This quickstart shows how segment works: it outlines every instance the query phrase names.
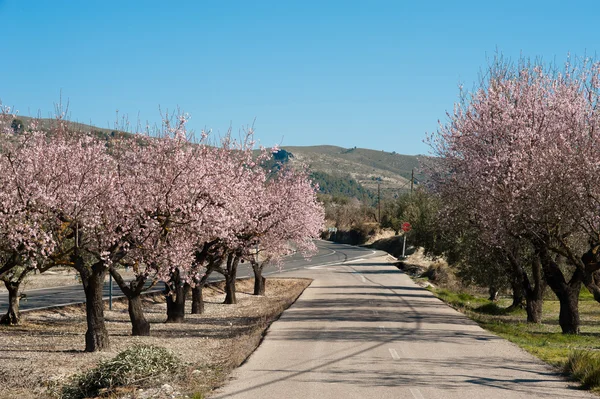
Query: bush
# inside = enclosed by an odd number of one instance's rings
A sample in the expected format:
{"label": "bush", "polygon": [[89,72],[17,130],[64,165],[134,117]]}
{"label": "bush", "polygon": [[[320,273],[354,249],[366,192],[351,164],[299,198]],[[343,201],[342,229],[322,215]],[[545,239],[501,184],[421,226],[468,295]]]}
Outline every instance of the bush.
{"label": "bush", "polygon": [[16,135],[24,132],[25,126],[22,120],[18,119],[13,119],[12,124],[11,122],[11,127]]}
{"label": "bush", "polygon": [[600,387],[600,354],[596,352],[581,350],[575,350],[570,353],[564,368],[565,372],[572,375],[576,379],[580,381],[586,386],[590,388],[596,388]]}
{"label": "bush", "polygon": [[454,277],[451,271],[447,265],[442,262],[438,261],[430,265],[427,270],[423,273],[421,277],[427,277],[431,282],[442,285],[450,285],[450,283],[454,282]]}
{"label": "bush", "polygon": [[477,313],[492,315],[494,316],[505,315],[518,311],[519,309],[518,307],[512,308],[504,308],[500,307],[497,303],[491,302],[480,306],[474,309]]}
{"label": "bush", "polygon": [[115,358],[101,362],[97,367],[87,372],[74,376],[71,384],[64,386],[62,394],[64,399],[78,399],[97,396],[111,391],[118,387],[133,385],[137,385],[151,378],[155,378],[174,373],[181,364],[178,358],[170,351],[161,347],[140,345],[136,345],[118,354]]}

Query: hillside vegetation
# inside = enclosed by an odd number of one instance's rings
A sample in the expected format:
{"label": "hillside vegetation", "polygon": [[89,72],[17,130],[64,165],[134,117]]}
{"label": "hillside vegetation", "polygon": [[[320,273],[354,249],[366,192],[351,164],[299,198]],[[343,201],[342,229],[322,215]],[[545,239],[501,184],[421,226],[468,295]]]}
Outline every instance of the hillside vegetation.
{"label": "hillside vegetation", "polygon": [[[419,168],[419,156],[403,155],[392,152],[379,151],[354,147],[348,149],[340,147],[327,145],[319,146],[283,146],[285,150],[293,154],[289,162],[296,163],[304,163],[314,172],[321,172],[335,176],[350,176],[361,185],[372,192],[377,192],[378,183],[381,184],[382,195],[391,196],[404,192],[410,189],[411,170]],[[419,176],[415,175],[415,179],[419,180]]]}

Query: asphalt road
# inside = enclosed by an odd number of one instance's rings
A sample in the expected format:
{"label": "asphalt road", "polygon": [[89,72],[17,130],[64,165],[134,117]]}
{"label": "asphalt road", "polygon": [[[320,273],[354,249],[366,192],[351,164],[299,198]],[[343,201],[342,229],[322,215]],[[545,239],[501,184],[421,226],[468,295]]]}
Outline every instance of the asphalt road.
{"label": "asphalt road", "polygon": [[344,398],[377,399],[427,399],[598,398],[587,392],[575,389],[551,368],[514,345],[482,329],[468,318],[444,304],[427,291],[414,284],[409,277],[390,265],[385,257],[358,259],[353,254],[345,264],[317,266],[285,272],[285,276],[309,277],[315,279],[291,308],[285,311],[280,319],[272,324],[260,346],[240,368],[235,371],[231,380],[211,398],[262,399],[340,399]]}
{"label": "asphalt road", "polygon": [[[382,253],[377,251],[331,243],[324,241],[315,241],[319,251],[310,259],[305,259],[301,254],[295,254],[286,258],[281,269],[271,266],[267,267],[262,274],[266,276],[287,271],[292,271],[321,264],[337,263],[368,256],[374,256]],[[33,310],[86,302],[82,286],[76,285],[41,289],[27,290],[23,292],[28,297],[20,302],[20,311]],[[241,264],[238,270],[238,277],[253,276],[253,272],[249,265]],[[7,292],[0,292],[0,314],[4,314],[7,308],[8,296]],[[121,292],[117,284],[113,282],[113,299],[122,296]],[[108,277],[104,286],[104,296],[108,301],[110,288]],[[208,281],[217,281],[223,279],[221,275],[213,273]],[[163,284],[159,283],[152,291],[162,291]]]}

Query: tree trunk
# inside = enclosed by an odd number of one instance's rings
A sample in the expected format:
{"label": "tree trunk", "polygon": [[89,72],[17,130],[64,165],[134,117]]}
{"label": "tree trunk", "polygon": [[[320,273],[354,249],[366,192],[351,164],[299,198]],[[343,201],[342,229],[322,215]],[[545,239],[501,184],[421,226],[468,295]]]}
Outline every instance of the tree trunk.
{"label": "tree trunk", "polygon": [[526,298],[526,302],[527,322],[530,323],[541,323],[542,316],[543,302],[543,298],[535,298],[527,294]]}
{"label": "tree trunk", "polygon": [[536,255],[533,260],[532,265],[532,275],[534,283],[532,288],[525,273],[526,282],[525,288],[526,300],[527,323],[541,323],[542,319],[543,299],[545,288],[545,283],[542,277],[542,268],[539,257]]}
{"label": "tree trunk", "polygon": [[235,274],[231,275],[232,274],[227,274],[225,277],[225,291],[226,295],[225,299],[224,304],[235,304],[237,303],[236,294],[236,288],[235,286],[236,278]]}
{"label": "tree trunk", "polygon": [[579,294],[581,285],[581,282],[577,287],[564,290],[559,297],[560,304],[559,321],[563,334],[579,334],[579,329],[580,321],[578,309]]}
{"label": "tree trunk", "polygon": [[144,315],[141,298],[140,294],[128,297],[128,308],[130,319],[132,326],[132,336],[150,336],[150,324],[146,319]]}
{"label": "tree trunk", "polygon": [[576,271],[569,282],[567,283],[562,272],[558,266],[551,258],[545,249],[540,252],[542,266],[547,283],[558,298],[560,303],[559,322],[563,334],[579,334],[580,321],[578,309],[578,303],[581,286],[581,273]]}
{"label": "tree trunk", "polygon": [[203,286],[202,285],[198,283],[192,290],[192,309],[191,313],[194,314],[203,314],[204,312],[203,290]]}
{"label": "tree trunk", "polygon": [[498,300],[499,292],[497,288],[493,286],[490,286],[488,291],[489,295],[489,300],[492,301],[496,302]]}
{"label": "tree trunk", "polygon": [[225,288],[226,296],[224,304],[237,304],[236,293],[236,287],[235,285],[236,281],[237,267],[239,263],[239,257],[230,253],[227,260],[227,272],[225,276]]}
{"label": "tree trunk", "polygon": [[128,303],[128,308],[130,319],[132,326],[132,336],[150,336],[150,325],[146,319],[144,314],[142,305],[141,294],[144,290],[148,277],[142,274],[136,276],[135,280],[128,282],[125,281],[115,267],[111,266],[108,270],[123,293],[127,297]]}
{"label": "tree trunk", "polygon": [[171,292],[167,294],[166,300],[167,306],[167,318],[166,323],[183,323],[185,316],[185,308],[186,286],[180,279],[178,270],[174,274],[170,283],[171,288]]}
{"label": "tree trunk", "polygon": [[106,329],[104,317],[103,287],[107,269],[99,262],[92,266],[89,272],[80,273],[86,298],[86,308],[87,330],[85,336],[85,351],[90,352],[101,351],[109,348],[109,337]]}
{"label": "tree trunk", "polygon": [[255,263],[251,266],[253,266],[254,276],[254,295],[259,295],[264,296],[265,294],[265,288],[266,280],[262,275],[262,268],[259,264]]}
{"label": "tree trunk", "polygon": [[512,296],[512,304],[508,308],[511,309],[522,308],[524,300],[524,293],[522,281],[516,277],[511,280]]}
{"label": "tree trunk", "polygon": [[600,302],[600,288],[598,284],[599,279],[600,259],[600,248],[596,246],[589,249],[581,258],[584,270],[582,279],[584,284],[588,290],[593,296],[595,301]]}
{"label": "tree trunk", "polygon": [[510,308],[518,306],[522,306],[523,296],[525,300],[525,307],[527,314],[527,321],[531,323],[541,323],[543,300],[543,295],[545,288],[545,284],[542,277],[542,267],[540,261],[539,255],[535,253],[532,264],[532,270],[533,286],[526,271],[523,267],[521,262],[510,252],[508,255],[513,268],[513,278],[511,283],[513,290],[513,303]]}
{"label": "tree trunk", "polygon": [[19,304],[20,299],[19,294],[20,282],[18,283],[8,281],[4,281],[5,286],[8,292],[9,306],[6,314],[2,316],[0,320],[0,324],[9,325],[16,325],[20,323],[20,319]]}

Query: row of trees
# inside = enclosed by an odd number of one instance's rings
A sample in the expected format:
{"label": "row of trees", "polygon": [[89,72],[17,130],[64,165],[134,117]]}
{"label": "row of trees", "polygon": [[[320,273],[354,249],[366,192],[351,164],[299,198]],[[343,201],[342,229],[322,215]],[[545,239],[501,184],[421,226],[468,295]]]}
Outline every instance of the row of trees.
{"label": "row of trees", "polygon": [[[69,124],[59,117],[49,129],[41,129],[35,121],[26,129],[18,131],[11,127],[12,117],[8,109],[3,109],[0,125],[0,275],[9,291],[11,306],[3,321],[10,323],[18,322],[18,289],[25,276],[34,270],[44,271],[57,266],[72,267],[79,273],[86,296],[87,330],[85,337],[85,351],[101,350],[109,346],[103,311],[102,288],[106,276],[110,273],[127,298],[133,335],[149,335],[150,327],[144,316],[140,294],[161,280],[168,286],[167,307],[167,322],[183,322],[186,292],[192,290],[193,312],[203,312],[202,289],[212,271],[223,273],[226,281],[226,303],[235,303],[235,282],[238,263],[247,261],[251,264],[255,273],[255,294],[264,294],[263,268],[266,264],[277,263],[291,251],[290,242],[299,251],[309,255],[315,248],[312,239],[317,237],[323,225],[323,211],[306,171],[286,168],[273,172],[262,167],[277,150],[261,149],[258,155],[253,151],[252,130],[236,142],[229,133],[218,145],[210,145],[204,132],[198,143],[193,143],[186,129],[186,117],[167,120],[157,135],[137,134],[130,138],[101,140],[88,133],[70,129]],[[128,281],[121,276],[124,266],[134,270],[135,279]]]}
{"label": "row of trees", "polygon": [[599,107],[600,83],[600,64],[585,60],[565,64],[564,69],[524,60],[512,65],[498,56],[484,75],[477,90],[463,94],[462,99],[448,115],[449,120],[428,138],[436,158],[427,166],[431,187],[439,199],[441,231],[453,232],[452,247],[461,249],[463,258],[470,258],[492,281],[494,277],[504,278],[526,297],[528,321],[540,322],[543,290],[546,285],[556,294],[560,302],[559,323],[564,333],[577,334],[579,330],[578,297],[583,284],[600,302],[600,181],[600,111]]}

